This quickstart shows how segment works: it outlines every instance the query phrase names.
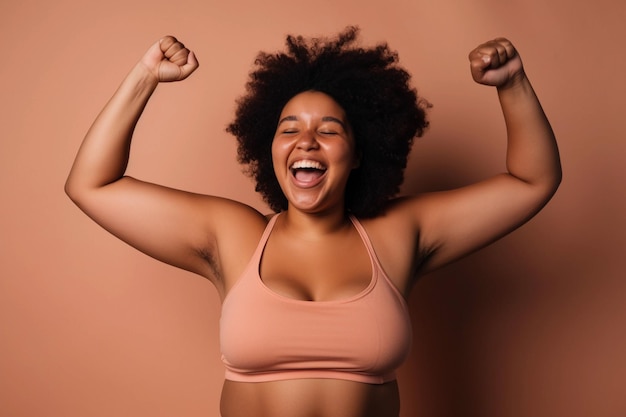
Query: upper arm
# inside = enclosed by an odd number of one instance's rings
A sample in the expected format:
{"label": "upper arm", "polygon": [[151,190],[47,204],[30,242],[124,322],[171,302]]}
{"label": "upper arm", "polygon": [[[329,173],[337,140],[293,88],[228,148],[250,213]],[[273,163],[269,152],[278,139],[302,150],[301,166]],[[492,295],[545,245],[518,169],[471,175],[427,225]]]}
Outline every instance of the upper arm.
{"label": "upper arm", "polygon": [[514,230],[529,220],[544,206],[554,193],[556,189],[528,183],[508,174],[502,174],[481,182],[454,190],[432,193],[410,199],[407,204],[414,221],[416,230],[419,235],[418,245],[421,253],[429,253],[420,268],[420,272],[430,271],[467,255],[493,242]]}
{"label": "upper arm", "polygon": [[[78,197],[70,195],[74,202],[90,217],[105,229],[130,245],[152,257],[164,262],[213,279],[218,279],[220,264],[218,243],[229,227],[238,227],[246,217],[257,218],[260,214],[248,206],[227,199],[190,193],[140,181],[130,177],[124,177],[119,180],[105,186],[89,190],[83,190]],[[236,231],[232,231],[233,235],[237,235]]]}

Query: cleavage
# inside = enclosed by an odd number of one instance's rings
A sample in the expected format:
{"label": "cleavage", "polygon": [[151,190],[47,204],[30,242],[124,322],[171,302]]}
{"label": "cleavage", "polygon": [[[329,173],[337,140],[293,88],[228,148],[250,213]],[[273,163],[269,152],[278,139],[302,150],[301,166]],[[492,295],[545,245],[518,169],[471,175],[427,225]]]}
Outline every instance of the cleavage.
{"label": "cleavage", "polygon": [[271,234],[261,257],[259,272],[263,284],[274,293],[291,299],[303,301],[337,301],[351,298],[363,292],[372,282],[372,265],[368,252],[357,231],[353,228],[347,236],[324,239],[318,241],[285,239],[278,235]]}

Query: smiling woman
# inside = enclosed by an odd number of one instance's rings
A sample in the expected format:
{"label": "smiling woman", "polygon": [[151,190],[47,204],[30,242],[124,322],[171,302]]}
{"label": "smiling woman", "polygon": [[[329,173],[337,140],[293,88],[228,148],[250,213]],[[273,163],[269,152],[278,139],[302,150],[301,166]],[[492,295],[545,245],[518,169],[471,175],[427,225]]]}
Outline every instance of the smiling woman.
{"label": "smiling woman", "polygon": [[273,54],[261,52],[255,61],[256,66],[247,85],[247,95],[239,99],[235,120],[228,127],[228,131],[235,135],[239,144],[238,154],[240,162],[247,165],[249,174],[256,180],[258,191],[273,210],[279,211],[287,209],[288,202],[273,172],[272,160],[268,157],[277,121],[284,119],[279,116],[296,116],[284,114],[284,106],[301,92],[320,92],[333,99],[341,117],[334,117],[345,124],[343,131],[357,138],[355,145],[360,159],[359,168],[352,172],[345,192],[347,209],[359,217],[370,217],[376,215],[398,191],[403,179],[403,173],[414,137],[422,135],[427,126],[426,113],[429,103],[417,95],[415,88],[411,86],[409,73],[399,65],[397,54],[384,43],[367,49],[357,46],[358,28],[350,27],[333,39],[308,39],[292,36],[287,36],[287,52]]}
{"label": "smiling woman", "polygon": [[297,95],[288,102],[283,109],[276,132],[272,142],[272,158],[275,174],[281,189],[288,201],[303,211],[318,210],[324,206],[344,205],[346,183],[353,169],[358,166],[358,158],[356,153],[355,144],[344,110],[328,95],[314,91],[307,91]]}
{"label": "smiling woman", "polygon": [[417,277],[489,244],[524,223],[546,204],[558,187],[561,174],[555,137],[524,71],[519,54],[509,41],[500,37],[480,45],[469,54],[472,77],[478,83],[496,87],[507,128],[507,172],[461,189],[396,198],[413,139],[424,132],[427,103],[418,97],[407,72],[398,65],[398,56],[384,44],[369,48],[355,46],[358,30],[350,27],[333,39],[287,38],[287,51],[274,54],[261,53],[228,131],[237,137],[239,158],[257,182],[257,189],[276,213],[265,214],[241,203],[215,196],[194,194],[136,180],[124,175],[128,161],[132,132],[148,101],[160,82],[184,80],[199,67],[195,55],[171,35],[155,42],[128,75],[88,131],[66,183],[66,193],[87,214],[113,234],[156,259],[196,273],[212,281],[221,297],[220,342],[226,377],[220,402],[223,417],[398,417],[400,407],[396,371],[408,355],[411,342],[411,325],[405,300]]}

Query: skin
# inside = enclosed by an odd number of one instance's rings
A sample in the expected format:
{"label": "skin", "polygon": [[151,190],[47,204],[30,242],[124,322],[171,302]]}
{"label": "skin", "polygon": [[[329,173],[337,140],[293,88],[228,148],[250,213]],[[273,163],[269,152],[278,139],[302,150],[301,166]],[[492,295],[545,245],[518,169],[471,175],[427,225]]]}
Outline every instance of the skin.
{"label": "skin", "polygon": [[[125,175],[133,129],[158,83],[184,80],[199,67],[195,55],[174,38],[168,36],[155,43],[133,68],[87,132],[66,183],[66,194],[88,215],[114,235],[156,259],[208,278],[223,299],[241,274],[258,243],[269,217],[242,203],[214,196],[200,195],[150,184]],[[559,156],[553,132],[526,75],[517,51],[507,39],[499,38],[480,45],[469,54],[471,76],[476,82],[496,88],[507,128],[506,173],[460,189],[400,198],[390,201],[384,215],[362,221],[384,270],[406,297],[418,277],[481,248],[517,228],[539,211],[553,195],[561,180]],[[263,253],[261,277],[268,288],[290,298],[313,301],[336,300],[356,294],[368,285],[372,273],[367,252],[344,212],[344,191],[349,172],[360,163],[351,129],[342,107],[320,92],[304,92],[293,98],[283,109],[271,149],[276,175],[289,202],[288,210],[279,218]],[[378,385],[328,379],[308,379],[253,383],[224,381],[221,406],[223,417],[398,417],[399,400],[396,382]],[[295,161],[319,162],[325,169],[323,176],[297,179],[290,168]],[[425,250],[431,254],[426,260],[419,255]]]}

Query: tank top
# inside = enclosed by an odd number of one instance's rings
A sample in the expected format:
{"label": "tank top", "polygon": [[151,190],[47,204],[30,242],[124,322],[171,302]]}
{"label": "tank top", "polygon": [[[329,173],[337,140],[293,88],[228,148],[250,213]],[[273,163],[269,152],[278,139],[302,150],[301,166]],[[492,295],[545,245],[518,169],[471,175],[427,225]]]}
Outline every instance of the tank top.
{"label": "tank top", "polygon": [[382,269],[364,228],[354,216],[350,217],[370,256],[372,274],[370,284],[359,293],[344,299],[328,301],[310,301],[293,299],[276,293],[264,284],[259,273],[262,254],[279,214],[270,220],[252,257],[241,276],[231,289],[223,302],[220,320],[220,347],[227,380],[243,382],[260,382],[304,378],[329,378],[379,384],[395,380],[396,370],[406,359],[411,345],[411,325],[407,306],[404,298]]}

